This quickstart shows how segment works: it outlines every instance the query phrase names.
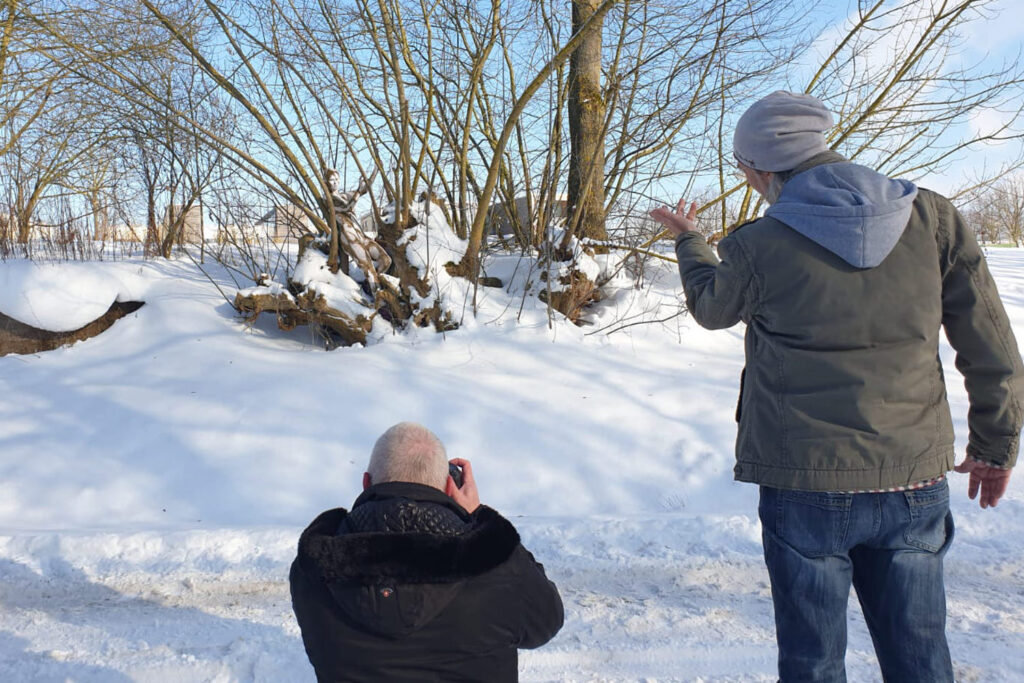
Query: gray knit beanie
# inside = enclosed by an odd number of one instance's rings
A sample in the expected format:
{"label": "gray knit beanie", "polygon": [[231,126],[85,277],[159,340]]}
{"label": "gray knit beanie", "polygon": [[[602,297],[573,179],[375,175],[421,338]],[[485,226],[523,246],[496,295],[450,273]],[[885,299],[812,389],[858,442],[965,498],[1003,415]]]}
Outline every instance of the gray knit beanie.
{"label": "gray knit beanie", "polygon": [[777,172],[791,170],[814,155],[828,149],[823,133],[834,125],[832,115],[818,99],[810,95],[776,91],[753,104],[739,119],[734,133],[733,152],[737,160],[747,166],[760,171]]}

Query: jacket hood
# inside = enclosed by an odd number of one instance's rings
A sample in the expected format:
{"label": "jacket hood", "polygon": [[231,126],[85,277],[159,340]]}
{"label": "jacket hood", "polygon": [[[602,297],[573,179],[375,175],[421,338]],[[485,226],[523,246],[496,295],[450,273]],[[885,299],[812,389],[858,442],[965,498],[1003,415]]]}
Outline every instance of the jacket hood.
{"label": "jacket hood", "polygon": [[890,178],[864,166],[842,160],[814,166],[795,175],[784,184],[778,200],[768,208],[765,214],[778,220],[827,249],[857,268],[872,268],[882,263],[895,246],[906,228],[918,188],[909,181]]}
{"label": "jacket hood", "polygon": [[348,620],[371,632],[394,638],[405,636],[429,624],[457,595],[466,579],[482,574],[506,561],[521,542],[515,528],[493,509],[481,505],[471,516],[440,491],[413,484],[383,484],[369,488],[353,505],[353,517],[362,505],[383,507],[386,516],[397,510],[408,512],[410,502],[428,509],[440,506],[446,514],[454,515],[459,528],[454,534],[449,525],[442,534],[425,531],[338,531],[350,514],[341,508],[326,511],[316,518],[300,536],[297,563],[310,580],[324,582],[333,600]]}

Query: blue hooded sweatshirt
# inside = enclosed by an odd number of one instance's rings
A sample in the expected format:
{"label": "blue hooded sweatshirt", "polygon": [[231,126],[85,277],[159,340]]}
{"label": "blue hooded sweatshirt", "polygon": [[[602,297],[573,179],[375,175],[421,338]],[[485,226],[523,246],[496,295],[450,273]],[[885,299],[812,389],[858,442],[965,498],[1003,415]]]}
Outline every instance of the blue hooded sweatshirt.
{"label": "blue hooded sweatshirt", "polygon": [[869,168],[850,162],[820,164],[797,174],[784,184],[779,199],[767,209],[766,215],[776,219],[834,253],[857,268],[872,268],[882,263],[896,245],[906,228],[918,190],[914,184],[906,180],[892,179]]}

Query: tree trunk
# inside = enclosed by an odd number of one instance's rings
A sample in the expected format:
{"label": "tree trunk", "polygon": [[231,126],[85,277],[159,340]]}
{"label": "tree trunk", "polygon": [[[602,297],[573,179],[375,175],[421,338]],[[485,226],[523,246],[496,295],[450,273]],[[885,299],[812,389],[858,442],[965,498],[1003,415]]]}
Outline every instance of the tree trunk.
{"label": "tree trunk", "polygon": [[147,222],[147,229],[145,238],[144,253],[148,256],[157,255],[160,241],[159,229],[157,224],[156,203],[156,190],[153,184],[147,183],[146,190]]}
{"label": "tree trunk", "polygon": [[29,197],[22,199],[23,194],[19,189],[19,196],[17,216],[18,230],[18,242],[21,244],[27,244],[31,239],[33,216],[41,195],[38,183],[33,192]]}
{"label": "tree trunk", "polygon": [[31,235],[31,214],[27,211],[19,213],[17,221],[18,225],[18,242],[21,244],[26,244],[29,242]]}
{"label": "tree trunk", "polygon": [[89,202],[93,220],[93,238],[98,241],[105,241],[111,237],[109,234],[109,221],[106,208],[103,204],[102,198],[99,192],[92,189],[89,193]]}
{"label": "tree trunk", "polygon": [[[570,58],[568,108],[571,147],[568,183],[568,213],[569,225],[575,235],[600,240],[607,239],[604,208],[604,135],[605,103],[602,96],[601,77],[602,35],[601,26],[597,25],[590,31]],[[573,32],[577,31],[595,11],[600,3],[596,0],[572,0]]]}

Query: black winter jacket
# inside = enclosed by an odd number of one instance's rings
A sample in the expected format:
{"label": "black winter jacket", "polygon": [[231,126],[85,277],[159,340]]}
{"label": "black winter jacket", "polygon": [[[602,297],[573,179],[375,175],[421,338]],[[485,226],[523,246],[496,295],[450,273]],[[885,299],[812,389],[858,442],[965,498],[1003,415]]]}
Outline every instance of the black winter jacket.
{"label": "black winter jacket", "polygon": [[557,589],[546,577],[542,566],[525,550],[513,525],[492,509],[482,505],[472,516],[441,491],[419,484],[392,482],[371,486],[356,500],[350,513],[340,508],[321,513],[302,534],[289,577],[293,604],[307,654],[320,681],[517,681],[517,648],[536,648],[551,639],[563,624],[563,607]]}

